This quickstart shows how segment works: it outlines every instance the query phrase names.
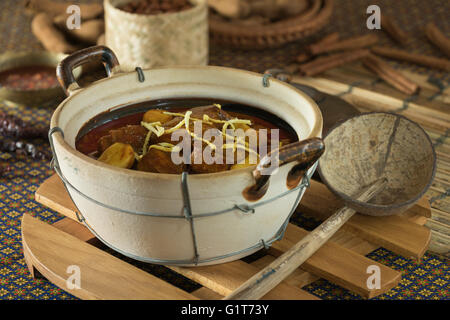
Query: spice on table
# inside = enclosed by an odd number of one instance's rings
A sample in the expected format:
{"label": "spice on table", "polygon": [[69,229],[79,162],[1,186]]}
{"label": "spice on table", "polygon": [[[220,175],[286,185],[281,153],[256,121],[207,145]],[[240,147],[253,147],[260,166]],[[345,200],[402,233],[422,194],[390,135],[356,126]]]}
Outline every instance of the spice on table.
{"label": "spice on table", "polygon": [[49,154],[38,150],[34,144],[18,140],[19,141],[9,140],[2,140],[0,143],[0,152],[16,153],[17,155],[28,156],[34,159],[48,160],[52,157]]}
{"label": "spice on table", "polygon": [[381,15],[381,26],[382,30],[386,32],[393,40],[403,46],[405,46],[408,40],[408,36],[391,18],[385,15]]}
{"label": "spice on table", "polygon": [[404,50],[396,49],[380,46],[375,46],[370,50],[377,55],[405,62],[409,62],[413,63],[427,67],[439,69],[444,70],[450,72],[450,59],[440,58],[424,55],[411,53]]}
{"label": "spice on table", "polygon": [[8,165],[4,164],[1,164],[0,167],[0,177],[1,177],[5,174],[11,171],[12,171],[12,167]]}
{"label": "spice on table", "polygon": [[434,23],[430,23],[426,26],[425,31],[426,35],[430,42],[439,48],[443,53],[449,57],[450,57],[450,39],[445,36]]}
{"label": "spice on table", "polygon": [[9,115],[1,111],[0,112],[0,132],[1,136],[6,137],[19,138],[23,139],[42,138],[47,139],[48,128],[43,128],[34,126],[13,115]]}
{"label": "spice on table", "polygon": [[151,15],[165,13],[171,13],[181,11],[192,8],[192,4],[187,0],[172,0],[174,1],[166,0],[135,0],[118,7],[119,9],[130,13]]}
{"label": "spice on table", "polygon": [[0,72],[0,87],[4,87],[13,90],[37,90],[48,89],[56,87],[59,85],[55,74],[55,68],[47,66],[26,66],[22,67],[18,67],[7,70]]}
{"label": "spice on table", "polygon": [[374,56],[370,54],[362,59],[363,64],[369,69],[375,73],[381,78],[388,83],[402,92],[411,95],[417,93],[420,89],[418,85],[405,77],[398,71],[393,68],[386,62],[381,59]]}
{"label": "spice on table", "polygon": [[[329,34],[324,37],[315,43],[314,45],[324,45],[337,42],[338,41],[340,36],[338,32],[334,32],[334,33]],[[311,59],[313,57],[310,53],[309,46],[308,46],[305,52],[302,53],[297,56],[296,60],[298,63],[302,63],[306,61]]]}
{"label": "spice on table", "polygon": [[368,34],[366,35],[353,37],[345,39],[340,41],[329,43],[321,43],[313,44],[308,47],[308,50],[311,55],[317,55],[323,53],[333,52],[338,51],[351,50],[364,48],[376,44],[378,41],[378,36],[374,34]]}
{"label": "spice on table", "polygon": [[369,55],[370,51],[366,49],[359,49],[357,50],[353,50],[340,53],[332,54],[328,56],[320,57],[310,62],[300,65],[298,69],[301,75],[308,76],[313,76],[333,68],[358,60]]}

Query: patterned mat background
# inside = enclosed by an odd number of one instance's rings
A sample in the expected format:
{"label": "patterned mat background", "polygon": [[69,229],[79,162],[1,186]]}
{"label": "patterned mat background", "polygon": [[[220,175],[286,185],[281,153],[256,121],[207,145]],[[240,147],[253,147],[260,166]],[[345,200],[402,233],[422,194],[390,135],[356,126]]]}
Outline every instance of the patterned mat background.
{"label": "patterned mat background", "polygon": [[[45,280],[34,280],[30,277],[24,261],[21,245],[20,220],[25,212],[51,224],[62,217],[34,201],[34,193],[39,185],[53,173],[47,162],[34,160],[5,153],[0,153],[0,162],[12,165],[13,171],[0,178],[0,299],[73,299],[75,298]],[[322,34],[337,30],[344,37],[361,33],[365,25],[365,8],[370,4],[379,4],[384,12],[394,17],[401,23],[403,28],[415,35],[408,44],[408,50],[440,56],[438,52],[425,41],[420,31],[426,22],[433,21],[449,36],[450,30],[450,2],[438,0],[428,1],[415,0],[395,1],[337,0],[332,24]],[[428,252],[419,263],[404,258],[384,249],[378,249],[367,256],[404,273],[399,285],[377,299],[449,299],[449,283],[450,279],[449,262]],[[243,51],[218,47],[211,45],[210,64],[230,66],[257,71],[263,71],[267,68],[289,64],[300,51],[304,42],[298,42],[275,50]],[[30,18],[24,14],[22,9],[24,1],[8,0],[0,0],[0,52],[11,50],[38,50],[42,48],[30,32]],[[16,114],[36,125],[48,123],[53,109],[41,107],[11,106],[0,100],[0,109],[11,114]],[[319,280],[304,288],[313,294],[323,299],[359,299],[360,297],[325,280]],[[146,266],[145,269],[187,290],[194,290],[197,285],[158,266]],[[407,65],[399,64],[398,66],[444,79],[450,79],[450,75]],[[292,221],[308,229],[314,226],[316,222],[301,216],[295,216]],[[49,151],[48,143],[42,140],[33,141],[42,150]],[[388,45],[394,46],[386,36],[382,40]]]}

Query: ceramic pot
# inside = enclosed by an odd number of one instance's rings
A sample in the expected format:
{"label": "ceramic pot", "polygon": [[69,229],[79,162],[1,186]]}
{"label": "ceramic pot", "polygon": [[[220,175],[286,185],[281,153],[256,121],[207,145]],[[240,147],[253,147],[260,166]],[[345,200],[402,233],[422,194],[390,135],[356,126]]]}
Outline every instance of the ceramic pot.
{"label": "ceramic pot", "polygon": [[[300,185],[288,187],[286,180],[290,171],[295,165],[295,161],[284,164],[271,176],[267,190],[261,198],[248,200],[244,195],[243,190],[255,184],[254,167],[209,174],[179,175],[143,172],[110,166],[85,155],[75,149],[75,139],[81,127],[97,114],[122,106],[152,100],[172,98],[215,98],[254,106],[272,113],[285,121],[294,129],[300,140],[313,137],[321,137],[322,117],[317,105],[307,95],[283,82],[252,72],[229,68],[208,66],[183,66],[145,70],[140,74],[136,72],[122,72],[115,56],[107,47],[97,46],[74,53],[58,66],[58,76],[68,96],[56,109],[51,120],[50,138],[54,152],[54,162],[71,196],[86,224],[105,244],[126,255],[145,262],[191,266],[219,263],[238,259],[260,249],[281,237],[290,215],[302,197],[305,188]],[[70,71],[74,67],[101,56],[109,72],[109,77],[96,82],[85,88],[79,88]],[[315,166],[307,172],[310,177],[313,173]]]}

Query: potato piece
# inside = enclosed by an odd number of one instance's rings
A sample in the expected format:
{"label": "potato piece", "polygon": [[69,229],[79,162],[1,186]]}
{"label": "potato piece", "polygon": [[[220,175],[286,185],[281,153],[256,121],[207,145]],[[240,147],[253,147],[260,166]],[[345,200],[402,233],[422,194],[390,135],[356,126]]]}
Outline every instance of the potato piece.
{"label": "potato piece", "polygon": [[148,123],[159,122],[163,124],[171,120],[172,120],[173,116],[165,114],[164,115],[164,110],[158,109],[153,109],[146,112],[143,117],[143,121]]}
{"label": "potato piece", "polygon": [[249,129],[250,129],[252,128],[248,125],[243,123],[236,123],[234,124],[236,131],[237,129],[241,129],[245,132]]}
{"label": "potato piece", "polygon": [[159,173],[180,174],[184,171],[184,164],[174,164],[171,158],[171,153],[151,148],[146,154],[138,163],[137,168],[140,171],[154,172]]}
{"label": "potato piece", "polygon": [[134,151],[131,145],[122,143],[116,142],[106,149],[101,155],[98,160],[111,165],[122,168],[130,168],[133,166],[135,159]]}

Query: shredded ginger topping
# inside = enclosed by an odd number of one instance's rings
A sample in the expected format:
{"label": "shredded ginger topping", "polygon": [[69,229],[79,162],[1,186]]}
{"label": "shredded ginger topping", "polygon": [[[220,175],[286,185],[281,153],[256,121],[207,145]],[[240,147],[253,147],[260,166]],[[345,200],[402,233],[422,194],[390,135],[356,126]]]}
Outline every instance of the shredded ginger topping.
{"label": "shredded ginger topping", "polygon": [[[234,130],[236,129],[235,124],[253,125],[251,121],[246,119],[240,119],[236,118],[228,120],[213,119],[206,114],[203,114],[203,119],[191,117],[192,111],[186,111],[186,113],[178,113],[165,111],[164,114],[179,117],[183,119],[170,129],[166,129],[162,127],[160,122],[147,123],[142,121],[141,125],[149,130],[144,142],[142,153],[142,155],[135,153],[136,160],[140,160],[152,148],[167,152],[177,152],[181,150],[181,148],[172,144],[163,142],[155,144],[149,145],[149,143],[152,133],[159,137],[165,134],[170,134],[184,126],[187,132],[195,139],[200,140],[210,146],[212,150],[216,150],[216,145],[205,139],[194,134],[189,128],[189,121],[192,120],[208,124],[218,123],[223,124],[221,134],[225,137],[234,140],[234,143],[223,144],[221,149],[233,148],[234,152],[237,149],[243,149],[249,153],[253,153],[259,156],[257,152],[249,148],[248,142],[247,142],[240,137],[229,136],[226,132],[227,128],[230,127]],[[221,104],[214,104],[215,107],[221,109]]]}
{"label": "shredded ginger topping", "polygon": [[177,152],[181,151],[181,147],[177,146],[170,143],[162,142],[160,143],[151,145],[149,148],[149,150],[153,148],[161,151],[168,152]]}

